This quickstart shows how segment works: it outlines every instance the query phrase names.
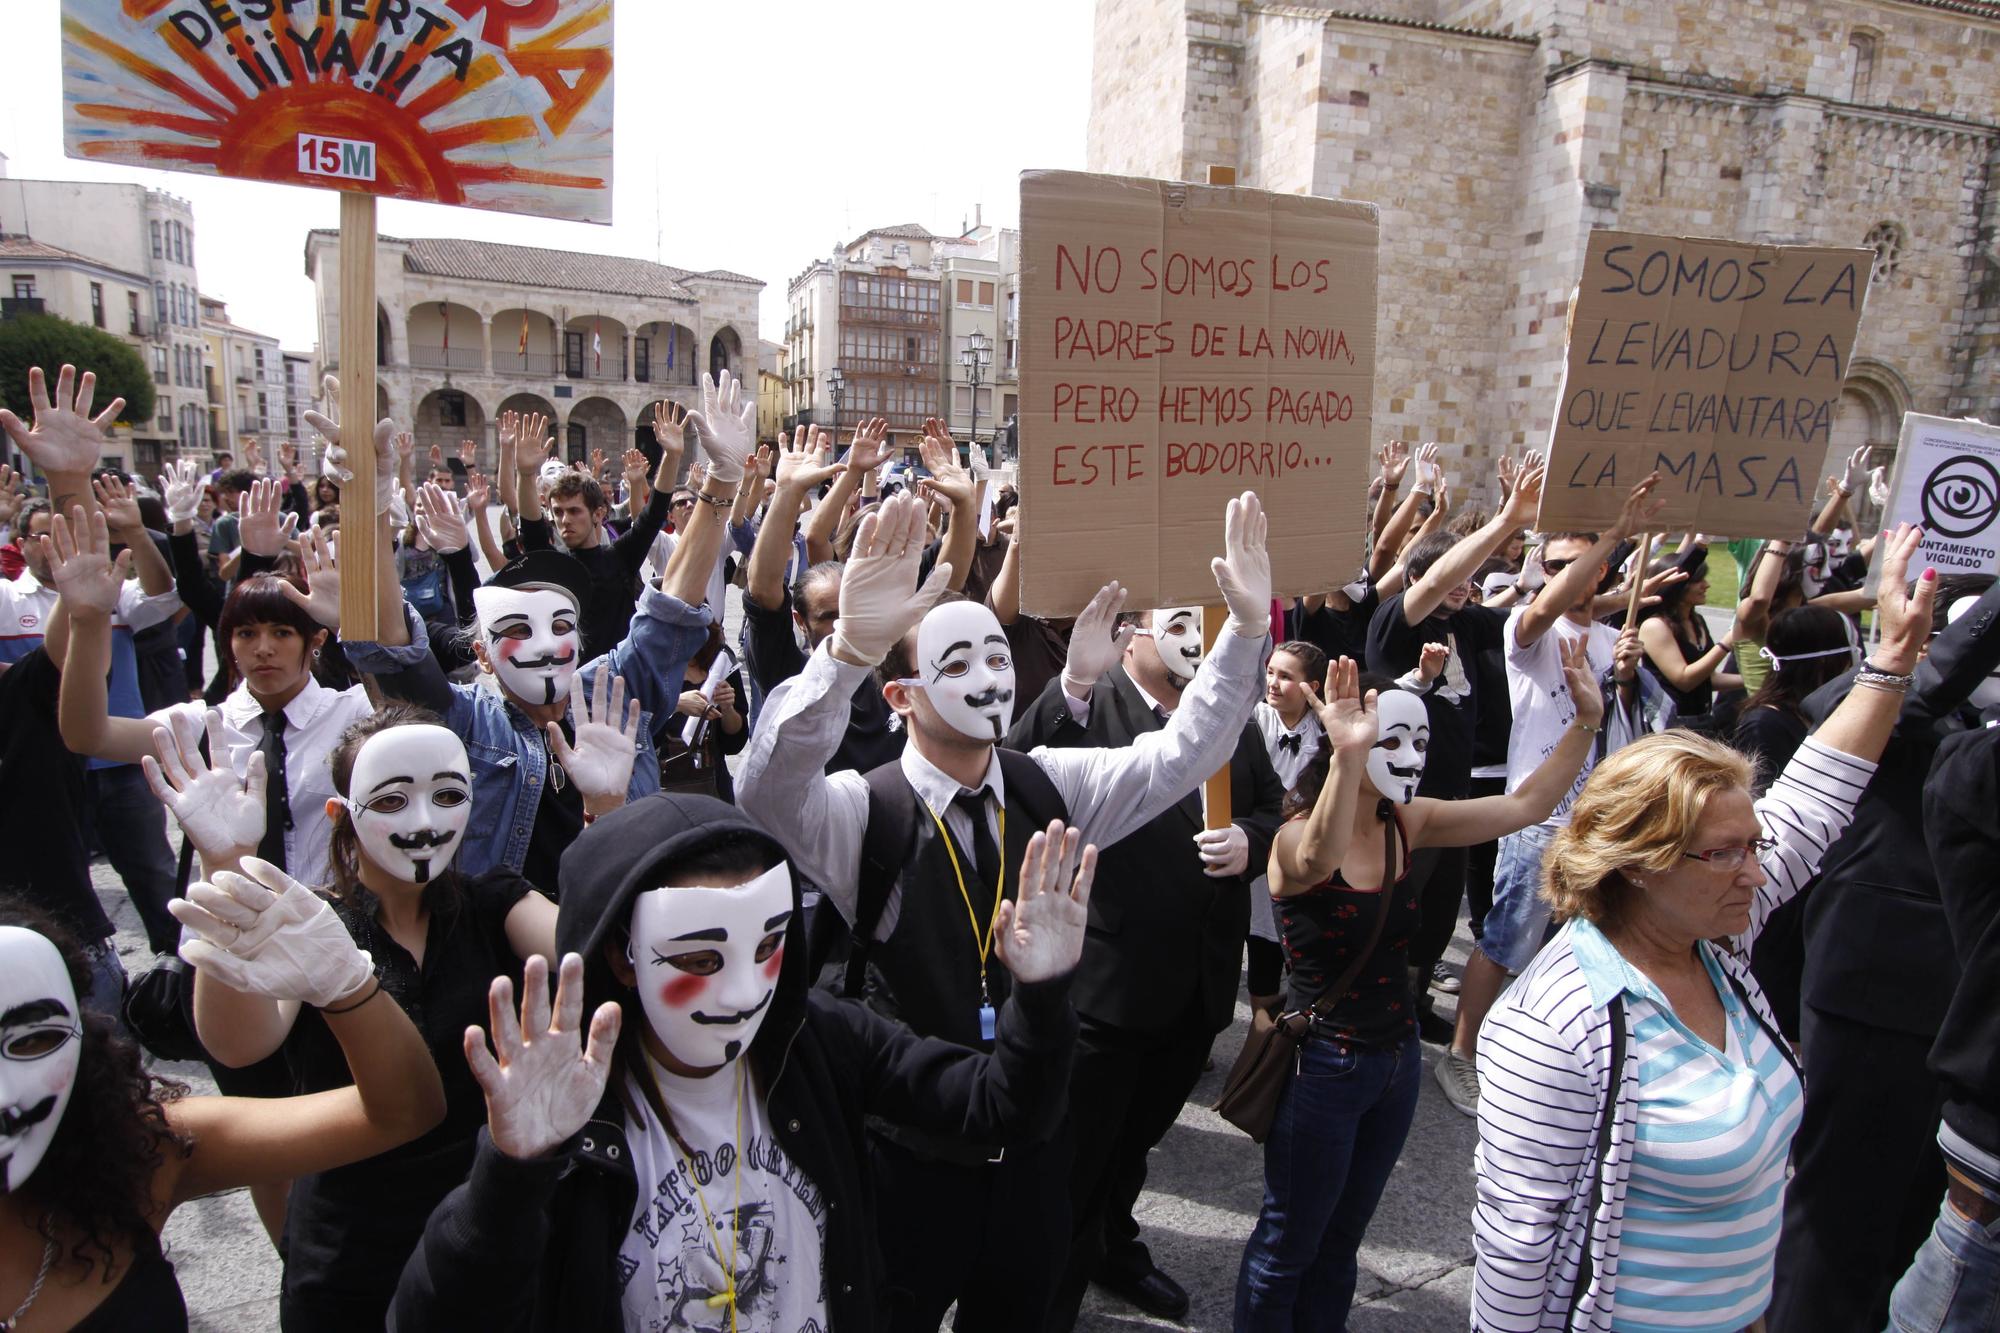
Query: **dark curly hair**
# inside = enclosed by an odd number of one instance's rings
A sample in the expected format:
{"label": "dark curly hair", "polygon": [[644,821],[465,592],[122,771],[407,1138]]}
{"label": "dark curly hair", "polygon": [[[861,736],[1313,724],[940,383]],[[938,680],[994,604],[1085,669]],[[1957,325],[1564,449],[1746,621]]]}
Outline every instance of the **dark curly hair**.
{"label": "dark curly hair", "polygon": [[[82,1044],[76,1079],[54,1136],[41,1162],[16,1193],[42,1213],[37,1229],[46,1241],[74,1233],[63,1262],[87,1275],[102,1267],[102,1281],[112,1281],[118,1247],[151,1227],[152,1180],[170,1152],[185,1157],[192,1143],[175,1133],[165,1114],[165,1104],[187,1094],[185,1085],[153,1077],[142,1067],[139,1049],[115,1020],[86,1009],[81,1014]],[[0,925],[18,926],[42,935],[56,945],[79,999],[89,989],[90,976],[81,948],[69,932],[13,894],[0,893]]]}

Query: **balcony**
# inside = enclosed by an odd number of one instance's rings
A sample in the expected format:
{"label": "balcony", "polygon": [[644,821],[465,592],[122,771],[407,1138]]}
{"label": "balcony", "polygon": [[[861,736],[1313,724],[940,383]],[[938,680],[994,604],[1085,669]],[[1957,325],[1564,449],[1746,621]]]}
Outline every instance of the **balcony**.
{"label": "balcony", "polygon": [[586,352],[580,357],[569,357],[565,369],[565,378],[572,380],[622,382],[626,379],[625,367],[622,355],[605,354],[600,365],[596,363],[590,353]]}
{"label": "balcony", "polygon": [[556,353],[538,352],[519,353],[510,348],[495,350],[493,373],[500,376],[525,375],[540,378],[552,378],[556,375],[561,359]]}
{"label": "balcony", "polygon": [[447,370],[484,371],[485,355],[483,347],[446,347],[415,344],[409,346],[408,364],[415,368]]}
{"label": "balcony", "polygon": [[1003,322],[1003,337],[1007,339],[1016,339],[1018,335],[1018,317],[1008,317]]}
{"label": "balcony", "polygon": [[910,310],[870,304],[860,305],[843,302],[839,310],[843,324],[868,324],[934,330],[940,327],[939,312],[934,308],[923,310]]}
{"label": "balcony", "polygon": [[941,364],[936,361],[910,361],[899,358],[878,359],[844,354],[839,362],[845,373],[883,376],[928,378],[936,381],[940,376]]}

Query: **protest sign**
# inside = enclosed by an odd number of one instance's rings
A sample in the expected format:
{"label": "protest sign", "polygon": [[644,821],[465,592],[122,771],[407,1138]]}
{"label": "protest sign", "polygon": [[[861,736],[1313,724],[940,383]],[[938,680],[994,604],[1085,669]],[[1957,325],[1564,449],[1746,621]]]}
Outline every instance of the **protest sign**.
{"label": "protest sign", "polygon": [[[1886,530],[1901,522],[1922,527],[1924,539],[1909,568],[1916,573],[1929,566],[1941,574],[2000,574],[2000,428],[1971,420],[1950,419],[1911,413],[1905,414],[1882,521]],[[1874,586],[1876,574],[1871,569],[1870,588]]]}
{"label": "protest sign", "polygon": [[1267,511],[1275,590],[1282,595],[1317,592],[1349,581],[1363,554],[1376,334],[1377,209],[1366,203],[1071,172],[1026,172],[1022,178],[1020,475],[1023,609],[1043,616],[1074,615],[1106,580],[1127,585],[1133,610],[1219,601],[1209,561],[1221,551],[1225,502],[1246,489],[1258,492]]}
{"label": "protest sign", "polygon": [[601,223],[611,222],[612,112],[611,0],[430,0],[336,0],[304,5],[276,0],[150,0],[63,0],[64,151],[73,157]]}
{"label": "protest sign", "polygon": [[1791,536],[1807,527],[1870,278],[1873,254],[1866,250],[1779,246],[1598,231],[1591,234],[1570,323],[1565,371],[1551,438],[1548,477],[1536,526],[1542,531],[1599,530],[1615,521],[1629,488],[1657,468],[1664,478],[1655,495],[1667,503],[1655,526],[1732,537]]}

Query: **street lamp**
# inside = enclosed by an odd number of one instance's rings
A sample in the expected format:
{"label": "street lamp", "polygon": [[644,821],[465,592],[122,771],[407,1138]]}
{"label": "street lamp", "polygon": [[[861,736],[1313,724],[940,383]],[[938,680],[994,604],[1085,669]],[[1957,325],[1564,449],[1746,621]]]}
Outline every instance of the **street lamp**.
{"label": "street lamp", "polygon": [[844,370],[836,364],[826,374],[826,382],[833,404],[833,432],[836,450],[838,447],[839,419],[845,384]]}
{"label": "street lamp", "polygon": [[991,338],[982,331],[976,329],[967,335],[959,359],[966,372],[966,378],[971,388],[971,448],[976,451],[979,447],[977,430],[979,410],[978,393],[992,360],[993,344]]}

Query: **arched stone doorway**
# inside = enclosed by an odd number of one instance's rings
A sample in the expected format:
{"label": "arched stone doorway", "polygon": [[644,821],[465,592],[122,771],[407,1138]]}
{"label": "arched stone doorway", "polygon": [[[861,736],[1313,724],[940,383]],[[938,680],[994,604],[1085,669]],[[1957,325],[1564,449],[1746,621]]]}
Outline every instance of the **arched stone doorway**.
{"label": "arched stone doorway", "polygon": [[721,370],[726,369],[740,376],[743,370],[742,355],[742,340],[732,327],[723,327],[710,340],[708,373],[719,378]]}
{"label": "arched stone doorway", "polygon": [[[541,441],[531,442],[529,447],[535,447],[553,437],[558,419],[556,408],[553,403],[537,394],[525,392],[518,392],[508,396],[497,405],[494,415],[495,422],[508,411],[514,411],[526,416],[531,413],[540,413],[548,419],[548,425]],[[495,442],[497,451],[497,435]]]}
{"label": "arched stone doorway", "polygon": [[608,458],[616,459],[623,452],[628,435],[628,423],[625,412],[615,402],[603,397],[590,397],[577,402],[572,408],[567,423],[564,456],[570,463],[587,463],[591,449],[602,450]]}
{"label": "arched stone doorway", "polygon": [[429,467],[428,452],[431,445],[438,445],[448,458],[454,456],[462,440],[471,439],[477,447],[478,466],[489,471],[493,467],[496,442],[488,439],[487,418],[483,405],[471,394],[460,390],[439,388],[427,393],[417,405],[412,431],[418,449],[414,474],[421,478]]}

